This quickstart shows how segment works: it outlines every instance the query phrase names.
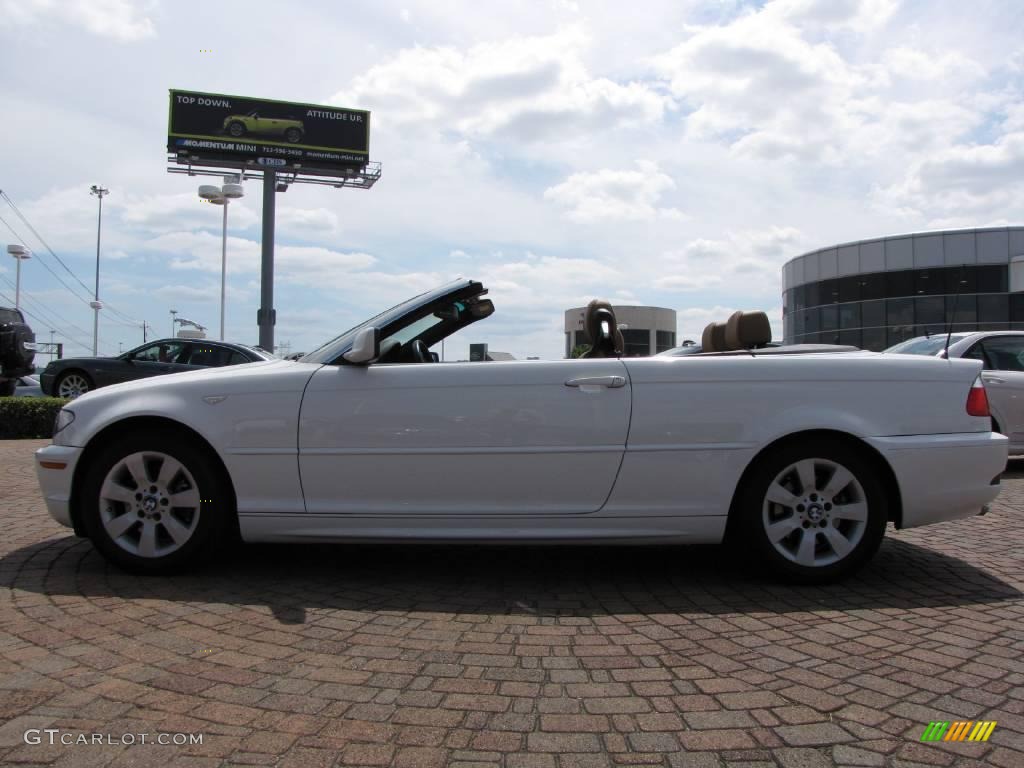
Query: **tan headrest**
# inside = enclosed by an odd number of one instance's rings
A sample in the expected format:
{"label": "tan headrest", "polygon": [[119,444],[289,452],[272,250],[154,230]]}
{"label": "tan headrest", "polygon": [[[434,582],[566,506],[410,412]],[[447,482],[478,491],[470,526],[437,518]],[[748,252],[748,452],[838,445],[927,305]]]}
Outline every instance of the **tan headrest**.
{"label": "tan headrest", "polygon": [[710,352],[714,351],[713,330],[715,323],[708,323],[702,333],[701,344],[701,352]]}
{"label": "tan headrest", "polygon": [[727,350],[725,333],[726,327],[724,323],[713,322],[707,325],[702,335],[702,352],[721,352]]}
{"label": "tan headrest", "polygon": [[729,318],[725,327],[725,343],[729,350],[750,349],[760,347],[770,342],[772,337],[771,327],[766,313],[762,311],[752,311],[748,312],[736,311]]}

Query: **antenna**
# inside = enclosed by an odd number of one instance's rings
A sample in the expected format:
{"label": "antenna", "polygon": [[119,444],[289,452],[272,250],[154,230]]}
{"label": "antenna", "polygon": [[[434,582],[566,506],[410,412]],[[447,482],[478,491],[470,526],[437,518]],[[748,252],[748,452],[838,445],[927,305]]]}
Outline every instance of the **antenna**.
{"label": "antenna", "polygon": [[953,325],[955,320],[955,315],[957,308],[959,296],[962,289],[961,287],[964,283],[964,265],[961,265],[952,311],[947,326],[946,340],[943,353],[943,357],[948,360],[948,353]]}

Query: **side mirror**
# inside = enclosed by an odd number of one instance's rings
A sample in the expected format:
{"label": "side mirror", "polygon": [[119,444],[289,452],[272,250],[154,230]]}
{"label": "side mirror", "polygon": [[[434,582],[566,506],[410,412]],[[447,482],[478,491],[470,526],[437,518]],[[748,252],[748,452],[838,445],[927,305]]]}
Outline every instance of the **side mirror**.
{"label": "side mirror", "polygon": [[370,326],[357,333],[354,343],[351,349],[343,355],[343,359],[353,364],[367,364],[379,356],[378,328]]}

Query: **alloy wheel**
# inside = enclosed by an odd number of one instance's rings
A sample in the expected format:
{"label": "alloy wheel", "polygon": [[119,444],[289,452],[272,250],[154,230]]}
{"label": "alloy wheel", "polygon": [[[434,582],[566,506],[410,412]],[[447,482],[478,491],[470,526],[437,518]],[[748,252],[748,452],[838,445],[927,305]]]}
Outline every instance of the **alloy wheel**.
{"label": "alloy wheel", "polygon": [[58,396],[64,398],[76,398],[90,390],[89,384],[85,377],[79,374],[68,374],[62,378],[58,386]]}
{"label": "alloy wheel", "polygon": [[823,567],[839,562],[853,552],[864,537],[869,517],[867,498],[864,489],[852,472],[834,460],[819,458],[804,458],[783,469],[770,484],[763,500],[762,519],[765,532],[774,549],[788,560],[804,567]]}
{"label": "alloy wheel", "polygon": [[182,463],[167,454],[155,451],[131,453],[114,464],[105,477],[99,493],[100,520],[109,538],[121,548],[134,555],[147,558],[163,557],[177,551],[190,540],[199,523],[201,499],[198,487],[192,475]]}

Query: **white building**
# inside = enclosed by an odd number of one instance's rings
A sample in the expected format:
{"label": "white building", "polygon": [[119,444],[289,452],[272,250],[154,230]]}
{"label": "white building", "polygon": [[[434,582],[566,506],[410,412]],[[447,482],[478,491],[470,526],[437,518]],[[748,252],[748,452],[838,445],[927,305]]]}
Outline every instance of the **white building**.
{"label": "white building", "polygon": [[[635,357],[652,355],[676,346],[677,323],[676,310],[649,306],[612,305],[625,344],[624,357]],[[570,358],[575,348],[589,343],[584,327],[586,307],[579,307],[565,311],[564,321],[565,343],[565,356]]]}

